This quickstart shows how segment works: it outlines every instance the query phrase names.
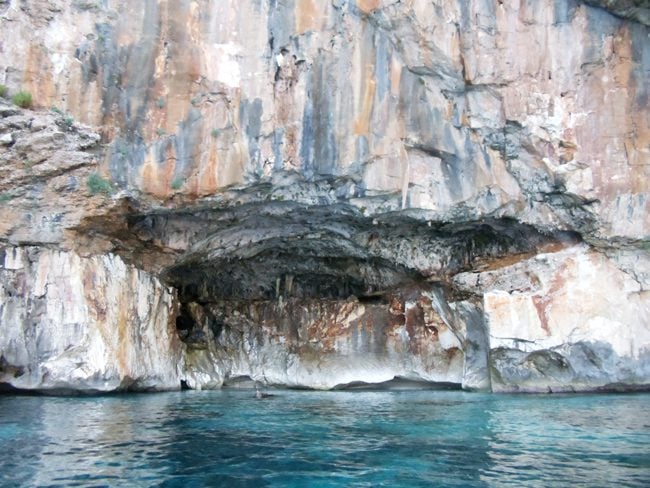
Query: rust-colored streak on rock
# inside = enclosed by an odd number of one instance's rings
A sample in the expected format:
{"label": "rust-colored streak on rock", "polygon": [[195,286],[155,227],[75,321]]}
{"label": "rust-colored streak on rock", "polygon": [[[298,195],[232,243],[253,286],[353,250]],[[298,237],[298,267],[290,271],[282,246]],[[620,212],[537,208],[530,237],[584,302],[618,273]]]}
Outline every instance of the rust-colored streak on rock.
{"label": "rust-colored streak on rock", "polygon": [[[201,76],[201,61],[197,55],[196,44],[201,39],[196,39],[189,33],[196,32],[198,20],[191,12],[183,2],[166,2],[165,8],[161,8],[161,29],[156,48],[158,53],[156,65],[155,79],[160,90],[173,95],[166,100],[165,110],[166,116],[166,125],[162,128],[171,133],[175,132],[177,125],[186,118],[196,88],[194,82]],[[156,110],[155,103],[157,99],[153,98],[151,110]]]}
{"label": "rust-colored streak on rock", "polygon": [[446,349],[447,358],[450,363],[454,360],[458,358],[462,360],[463,356],[463,352],[460,348],[456,347],[452,347],[448,349]]}
{"label": "rust-colored streak on rock", "polygon": [[374,10],[380,7],[381,3],[381,0],[356,0],[357,5],[359,9],[366,13],[369,13]]}
{"label": "rust-colored streak on rock", "polygon": [[[26,90],[32,94],[34,106],[48,106],[54,96],[55,91],[51,64],[43,48],[36,44],[30,44],[27,53],[27,59],[23,79],[23,85],[22,89]],[[51,69],[43,69],[47,67]]]}
{"label": "rust-colored streak on rock", "polygon": [[[106,322],[107,313],[105,301],[102,297],[97,295],[97,283],[98,279],[96,271],[89,267],[84,267],[82,280],[84,288],[86,292],[86,301],[89,306],[89,311],[93,317],[98,323],[102,324]],[[100,327],[100,332],[104,332],[104,328]],[[106,335],[104,335],[104,339],[106,340]]]}
{"label": "rust-colored streak on rock", "polygon": [[550,296],[544,296],[536,295],[532,297],[532,301],[535,308],[540,321],[540,324],[545,333],[550,336],[551,333],[548,322],[547,307],[551,300]]}
{"label": "rust-colored streak on rock", "polygon": [[171,192],[171,187],[175,170],[176,160],[175,150],[173,144],[167,144],[165,148],[165,160],[159,163],[153,159],[154,155],[150,152],[142,168],[141,176],[142,180],[141,186],[144,191],[161,198],[168,196]]}
{"label": "rust-colored streak on rock", "polygon": [[335,301],[327,301],[320,303],[314,301],[309,308],[309,325],[307,329],[307,334],[308,342],[317,344],[323,353],[333,353],[336,349],[335,347],[336,341],[343,337],[349,336],[351,324],[350,317],[355,311],[355,304],[346,302],[342,304]]}
{"label": "rust-colored streak on rock", "polygon": [[321,3],[314,0],[296,0],[296,12],[295,16],[296,22],[296,31],[298,35],[313,30],[319,30],[322,24],[322,18],[318,3]]}
{"label": "rust-colored streak on rock", "polygon": [[218,180],[219,154],[217,148],[212,148],[207,155],[207,161],[199,167],[196,182],[196,191],[197,195],[202,196],[211,194],[215,192],[218,186]]}
{"label": "rust-colored streak on rock", "polygon": [[414,354],[419,354],[421,345],[418,337],[424,326],[424,313],[422,309],[419,305],[407,308],[405,318],[405,327],[409,337],[409,345],[410,351]]}
{"label": "rust-colored streak on rock", "polygon": [[538,315],[540,322],[542,328],[549,337],[552,333],[549,322],[549,318],[553,312],[548,308],[553,306],[554,301],[557,300],[559,294],[567,293],[567,287],[570,282],[576,278],[576,264],[572,261],[566,261],[555,272],[544,295],[532,295],[532,301]]}
{"label": "rust-colored streak on rock", "polygon": [[439,341],[439,333],[447,330],[447,326],[443,320],[433,307],[431,299],[427,296],[423,295],[418,299],[418,303],[423,312],[423,330],[424,336],[433,341]]}
{"label": "rust-colored streak on rock", "polygon": [[355,135],[368,135],[373,106],[374,97],[376,88],[376,83],[374,79],[374,66],[368,65],[365,70],[364,82],[364,91],[361,106],[361,110],[356,119],[354,125]]}
{"label": "rust-colored streak on rock", "polygon": [[117,334],[116,354],[118,370],[123,374],[127,374],[128,357],[128,331],[129,325],[128,314],[128,310],[124,302],[120,296],[117,305],[118,309],[117,326],[118,333]]}

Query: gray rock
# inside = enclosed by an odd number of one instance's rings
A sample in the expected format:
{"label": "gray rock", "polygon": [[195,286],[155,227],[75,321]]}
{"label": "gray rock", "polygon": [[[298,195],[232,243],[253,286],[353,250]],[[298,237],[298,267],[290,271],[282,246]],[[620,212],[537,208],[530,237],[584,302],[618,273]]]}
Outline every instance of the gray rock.
{"label": "gray rock", "polygon": [[6,145],[4,146],[10,145],[14,143],[14,139],[12,134],[11,133],[8,133],[0,135],[0,145]]}
{"label": "gray rock", "polygon": [[526,353],[520,350],[500,348],[493,350],[490,355],[493,391],[545,392],[586,391],[593,391],[650,389],[648,358],[647,352],[635,359],[620,357],[608,343],[592,341],[567,344],[554,348]]}

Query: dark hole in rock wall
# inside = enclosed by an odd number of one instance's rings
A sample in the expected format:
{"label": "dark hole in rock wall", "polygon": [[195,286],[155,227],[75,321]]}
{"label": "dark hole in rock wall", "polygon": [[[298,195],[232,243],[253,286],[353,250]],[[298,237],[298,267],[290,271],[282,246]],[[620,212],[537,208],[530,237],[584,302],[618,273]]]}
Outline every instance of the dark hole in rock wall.
{"label": "dark hole in rock wall", "polygon": [[[403,218],[381,221],[341,212],[328,214],[319,209],[305,208],[281,214],[267,215],[257,209],[231,210],[227,219],[196,215],[189,222],[184,214],[131,219],[130,227],[142,234],[142,228],[146,227],[148,243],[174,239],[173,233],[190,235],[193,243],[178,262],[166,269],[163,275],[167,282],[177,288],[182,302],[206,303],[222,300],[246,301],[288,299],[346,299],[352,296],[363,302],[378,302],[389,292],[416,284],[423,285],[433,282],[444,282],[456,273],[508,257],[524,256],[545,246],[579,240],[572,234],[545,236],[529,226],[505,219],[457,224],[443,223],[432,224]],[[180,332],[189,329],[189,318],[182,313],[178,323]]]}
{"label": "dark hole in rock wall", "polygon": [[550,243],[559,243],[562,239],[576,240],[575,236],[544,235],[529,226],[505,219],[463,223],[429,223],[398,216],[389,216],[381,220],[365,218],[348,209],[327,209],[323,207],[297,207],[289,205],[271,210],[262,206],[244,206],[222,212],[195,214],[188,220],[186,214],[132,218],[128,225],[139,235],[146,235],[148,243],[173,240],[176,232],[192,244],[176,263],[166,269],[163,275],[167,282],[178,289],[183,302],[209,302],[213,300],[272,300],[280,298],[325,299],[345,299],[351,296],[371,301],[394,289],[414,284],[445,280],[457,272],[468,270],[481,263],[531,252]]}
{"label": "dark hole in rock wall", "polygon": [[[239,203],[172,210],[140,211],[134,207],[114,240],[122,241],[129,258],[140,263],[168,263],[156,269],[165,282],[178,290],[180,305],[176,324],[180,338],[197,354],[216,354],[220,361],[236,358],[275,343],[304,362],[316,365],[326,355],[333,357],[350,347],[353,355],[385,358],[395,346],[405,355],[428,355],[432,364],[462,364],[463,344],[454,344],[439,305],[431,306],[433,293],[449,302],[473,298],[453,287],[451,278],[461,271],[506,266],[548,249],[575,243],[580,237],[570,233],[543,234],[531,226],[509,219],[486,219],[474,222],[432,222],[413,210],[410,215],[397,212],[368,217],[355,207],[344,204],[306,204],[264,196],[274,188],[259,187],[260,201]],[[115,227],[114,223],[89,222],[86,231]]]}
{"label": "dark hole in rock wall", "polygon": [[[543,235],[531,227],[506,219],[459,223],[429,223],[401,217],[379,221],[343,211],[329,213],[321,208],[304,208],[264,215],[264,209],[233,209],[225,221],[207,213],[190,222],[198,223],[194,243],[179,262],[166,270],[164,278],[178,289],[182,305],[176,322],[180,337],[192,349],[208,349],[210,339],[220,348],[230,348],[234,342],[250,340],[262,344],[281,336],[286,348],[303,358],[336,353],[336,342],[347,336],[355,344],[355,353],[379,356],[385,353],[387,337],[404,327],[408,337],[410,354],[419,355],[429,350],[426,344],[439,341],[439,327],[446,328],[429,305],[421,303],[423,293],[444,287],[449,300],[467,299],[449,287],[449,278],[459,272],[479,267],[507,265],[530,256],[542,248],[577,241],[578,237],[571,234]],[[171,214],[165,219],[149,219],[146,224],[148,240],[155,242],[164,238],[159,232],[180,231],[187,233],[187,226]],[[357,310],[361,316],[356,322],[338,323],[343,310]],[[449,352],[448,364],[457,360],[458,350]],[[133,220],[132,226],[141,232],[144,221]]]}
{"label": "dark hole in rock wall", "polygon": [[195,321],[190,315],[187,309],[187,305],[183,305],[176,319],[176,327],[179,335],[182,340],[187,340],[192,330],[195,326]]}
{"label": "dark hole in rock wall", "polygon": [[22,366],[16,366],[7,361],[4,356],[0,356],[0,378],[3,376],[9,376],[15,378],[17,378],[25,374],[25,368]]}
{"label": "dark hole in rock wall", "polygon": [[254,388],[257,384],[250,376],[246,375],[242,375],[240,376],[229,377],[224,380],[223,387],[228,388],[243,388],[247,389]]}
{"label": "dark hole in rock wall", "polygon": [[208,264],[188,263],[172,269],[172,282],[179,290],[182,299],[208,303],[214,299],[245,300],[272,300],[280,297],[308,299],[314,298],[331,299],[344,299],[353,296],[371,301],[379,299],[382,292],[404,284],[420,281],[422,277],[416,272],[380,259],[362,259],[347,257],[318,257],[280,252],[266,252],[249,260],[231,259],[219,259]]}

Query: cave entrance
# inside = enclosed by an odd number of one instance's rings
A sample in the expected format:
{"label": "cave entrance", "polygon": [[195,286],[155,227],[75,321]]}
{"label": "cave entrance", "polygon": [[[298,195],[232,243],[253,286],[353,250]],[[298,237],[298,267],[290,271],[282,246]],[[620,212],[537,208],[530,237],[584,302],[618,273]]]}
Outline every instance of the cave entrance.
{"label": "cave entrance", "polygon": [[[163,278],[177,289],[181,308],[176,322],[179,335],[188,347],[189,370],[196,373],[189,387],[224,386],[232,378],[250,378],[263,384],[279,384],[292,387],[332,388],[357,384],[383,384],[397,379],[445,385],[460,385],[463,377],[466,327],[463,316],[454,309],[453,303],[473,298],[455,292],[451,278],[456,273],[530,251],[552,239],[511,220],[455,224],[432,224],[402,217],[381,221],[360,216],[355,210],[310,207],[270,212],[264,207],[242,207],[218,218],[208,212],[200,217],[190,244],[186,225],[172,215],[148,221],[148,236],[159,230],[180,229],[188,244],[183,256],[164,271]],[[174,240],[168,234],[158,239]]]}

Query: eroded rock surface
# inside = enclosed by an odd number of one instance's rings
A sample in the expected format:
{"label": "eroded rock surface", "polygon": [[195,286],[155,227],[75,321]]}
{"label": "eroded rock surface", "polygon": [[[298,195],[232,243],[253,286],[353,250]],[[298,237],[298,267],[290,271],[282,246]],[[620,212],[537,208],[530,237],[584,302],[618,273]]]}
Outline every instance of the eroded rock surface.
{"label": "eroded rock surface", "polygon": [[[459,274],[454,279],[459,286],[482,293],[491,350],[490,359],[492,387],[495,391],[563,391],[616,388],[622,384],[633,386],[647,384],[649,363],[648,348],[650,341],[650,305],[648,281],[634,276],[617,267],[615,262],[602,253],[580,245],[556,253],[540,254],[528,260],[496,270]],[[646,255],[644,261],[638,264],[639,269],[647,268],[649,259]]]}
{"label": "eroded rock surface", "polygon": [[[19,1],[0,2],[0,81],[12,94],[23,88],[33,93],[36,110],[21,110],[0,99],[0,239],[5,252],[33,257],[24,272],[3,270],[2,289],[11,290],[16,279],[37,283],[30,270],[44,259],[75,263],[43,299],[52,307],[68,298],[87,308],[88,284],[69,285],[89,271],[108,278],[117,265],[124,310],[159,310],[146,319],[133,312],[124,323],[135,334],[125,367],[116,364],[119,349],[111,346],[101,360],[80,348],[77,369],[60,366],[56,382],[44,379],[43,364],[62,354],[60,348],[37,348],[18,362],[8,341],[2,350],[4,382],[22,387],[100,389],[193,387],[218,387],[241,378],[300,387],[330,388],[400,378],[499,391],[549,391],[650,386],[649,356],[650,114],[649,100],[650,42],[646,2],[626,1],[503,2],[442,0],[272,0]],[[35,284],[3,302],[24,301],[24,311],[10,312],[4,303],[2,328],[33,330],[57,338],[57,320],[29,311]],[[90,337],[104,327],[114,336],[119,330],[113,310],[103,320],[81,311],[75,327]],[[107,308],[117,307],[108,282],[91,293]]]}
{"label": "eroded rock surface", "polygon": [[[241,302],[229,301],[202,305],[191,302],[182,311],[180,333],[188,347],[188,383],[194,387],[211,387],[246,377],[261,380],[270,384],[331,389],[349,387],[361,384],[379,384],[398,379],[442,385],[453,384],[485,389],[490,385],[474,383],[471,377],[465,382],[466,345],[467,329],[478,325],[466,322],[466,317],[449,309],[440,290],[426,291],[412,289],[402,294],[359,301],[356,297],[345,300],[320,299],[316,300],[286,299],[281,295],[275,301]],[[208,375],[205,364],[215,365]],[[487,349],[480,352],[487,358]],[[482,358],[473,357],[475,364]]]}
{"label": "eroded rock surface", "polygon": [[101,392],[119,390],[158,390],[179,389],[182,360],[184,349],[175,330],[175,297],[173,291],[151,275],[126,265],[118,256],[110,255],[82,258],[75,254],[33,247],[9,248],[2,250],[2,265],[0,269],[0,318],[2,326],[0,337],[0,383],[21,390],[40,390],[52,392]]}

